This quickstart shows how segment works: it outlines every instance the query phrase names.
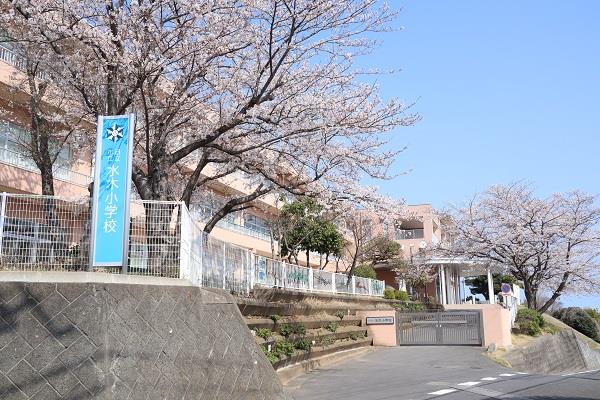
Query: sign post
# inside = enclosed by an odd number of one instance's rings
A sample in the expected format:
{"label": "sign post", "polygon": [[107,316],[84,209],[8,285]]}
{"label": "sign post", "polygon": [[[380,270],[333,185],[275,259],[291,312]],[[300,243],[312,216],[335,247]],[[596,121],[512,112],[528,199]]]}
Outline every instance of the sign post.
{"label": "sign post", "polygon": [[115,116],[99,116],[97,126],[96,150],[94,182],[92,202],[92,218],[90,252],[90,268],[97,267],[121,267],[123,273],[127,273],[127,264],[130,221],[130,198],[134,127],[134,114]]}

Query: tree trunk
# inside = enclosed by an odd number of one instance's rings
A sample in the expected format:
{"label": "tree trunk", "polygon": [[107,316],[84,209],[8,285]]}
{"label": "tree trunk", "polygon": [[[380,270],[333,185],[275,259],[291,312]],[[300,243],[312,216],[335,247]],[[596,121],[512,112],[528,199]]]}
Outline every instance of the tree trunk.
{"label": "tree trunk", "polygon": [[527,305],[528,308],[535,309],[537,308],[537,289],[531,283],[528,279],[524,279],[523,281],[524,285],[525,297],[526,297]]}
{"label": "tree trunk", "polygon": [[562,294],[562,292],[565,288],[568,282],[570,276],[570,272],[565,272],[561,281],[561,282],[558,287],[554,292],[550,299],[543,304],[541,308],[537,309],[541,313],[545,313],[555,302]]}

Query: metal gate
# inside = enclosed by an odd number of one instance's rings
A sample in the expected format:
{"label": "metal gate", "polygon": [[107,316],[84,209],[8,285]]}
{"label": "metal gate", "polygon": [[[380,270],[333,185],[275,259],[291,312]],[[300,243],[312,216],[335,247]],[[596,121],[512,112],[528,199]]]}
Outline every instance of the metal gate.
{"label": "metal gate", "polygon": [[398,340],[399,345],[463,345],[482,346],[482,338],[481,315],[479,311],[442,311],[440,312],[414,313],[398,313],[397,318]]}

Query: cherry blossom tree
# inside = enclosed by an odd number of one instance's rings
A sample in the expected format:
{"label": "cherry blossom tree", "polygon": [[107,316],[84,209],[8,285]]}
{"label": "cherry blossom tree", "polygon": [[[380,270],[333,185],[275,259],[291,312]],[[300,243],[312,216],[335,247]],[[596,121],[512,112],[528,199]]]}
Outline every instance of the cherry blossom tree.
{"label": "cherry blossom tree", "polygon": [[354,66],[353,59],[368,53],[375,45],[368,34],[385,30],[394,13],[374,0],[344,1],[303,0],[291,2],[280,0],[207,1],[180,0],[137,1],[15,0],[10,3],[8,18],[25,21],[31,41],[44,44],[53,50],[68,73],[62,83],[79,92],[81,100],[93,115],[135,112],[138,123],[133,180],[141,199],[190,201],[194,195],[206,193],[216,181],[235,174],[247,176],[252,182],[249,192],[228,196],[204,229],[208,232],[226,214],[248,207],[250,203],[270,193],[280,191],[317,197],[325,203],[344,201],[378,209],[395,210],[398,204],[359,184],[363,177],[388,178],[388,169],[396,153],[381,150],[387,141],[382,135],[399,126],[415,123],[417,116],[404,114],[408,106],[397,101],[382,102],[376,85]]}
{"label": "cherry blossom tree", "polygon": [[[546,198],[537,198],[529,186],[521,183],[493,186],[464,205],[450,209],[451,223],[447,228],[453,243],[445,250],[451,254],[470,257],[494,264],[523,283],[528,306],[545,313],[563,293],[591,293],[600,291],[600,209],[596,204],[596,197],[580,192],[558,193]],[[537,303],[541,292],[550,294],[543,303]]]}
{"label": "cherry blossom tree", "polygon": [[[2,24],[4,34],[0,36],[0,41],[11,49],[15,68],[9,79],[11,96],[8,106],[0,111],[4,120],[24,128],[22,132],[13,135],[11,139],[17,143],[20,152],[29,157],[40,172],[42,195],[54,195],[54,171],[58,168],[70,167],[61,163],[72,161],[68,158],[60,157],[63,152],[68,154],[70,149],[78,145],[79,133],[84,130],[86,111],[77,105],[65,90],[57,90],[50,82],[60,80],[60,71],[55,68],[53,54],[47,47],[28,43],[22,39],[26,30],[16,24],[8,25]],[[18,117],[22,111],[29,116],[27,121]],[[92,125],[88,123],[88,128]]]}

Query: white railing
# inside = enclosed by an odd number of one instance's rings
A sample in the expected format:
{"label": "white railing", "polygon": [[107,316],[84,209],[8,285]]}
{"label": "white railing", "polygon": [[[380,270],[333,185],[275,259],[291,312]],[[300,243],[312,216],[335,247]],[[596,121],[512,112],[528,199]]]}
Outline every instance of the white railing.
{"label": "white railing", "polygon": [[418,228],[414,229],[400,229],[396,230],[395,235],[395,239],[398,240],[421,239],[425,238],[424,237],[424,229],[422,228]]}
{"label": "white railing", "polygon": [[349,277],[345,274],[337,273],[304,267],[275,260],[261,256],[255,256],[255,269],[254,284],[266,287],[275,287],[283,289],[289,289],[316,292],[339,293],[358,295],[383,296],[384,285],[383,281],[353,276]]}
{"label": "white railing", "polygon": [[[39,174],[40,172],[36,165],[30,157],[18,152],[8,149],[4,149],[0,148],[0,162],[20,168]],[[63,166],[55,165],[54,168],[53,175],[54,179],[66,181],[79,186],[87,187],[92,180],[91,176],[80,173]]]}
{"label": "white railing", "polygon": [[[266,241],[270,241],[271,239],[270,233],[265,229],[260,229],[236,223],[235,219],[234,220],[233,216],[224,218],[217,222],[216,226],[232,232],[234,232],[253,237]],[[208,206],[203,206],[189,211],[192,217],[200,222],[204,223],[208,222],[216,210]]]}
{"label": "white railing", "polygon": [[[383,296],[384,285],[382,281],[356,277],[308,268],[255,255],[250,250],[215,238],[203,232],[200,225],[194,220],[183,202],[168,202],[131,200],[131,224],[127,270],[128,274],[187,279],[195,285],[223,289],[238,293],[249,293],[255,285],[293,290],[313,291],[357,295]],[[0,270],[35,271],[77,271],[88,270],[90,213],[90,198],[72,199],[44,196],[1,193],[0,198]],[[120,268],[110,269],[101,269],[102,272],[119,272]]]}
{"label": "white railing", "polygon": [[[5,46],[0,43],[0,60],[8,64],[13,66],[21,71],[26,72],[27,66],[26,59],[22,56],[16,53],[12,50]],[[36,74],[37,77],[45,80],[49,78],[47,72],[41,71]]]}

